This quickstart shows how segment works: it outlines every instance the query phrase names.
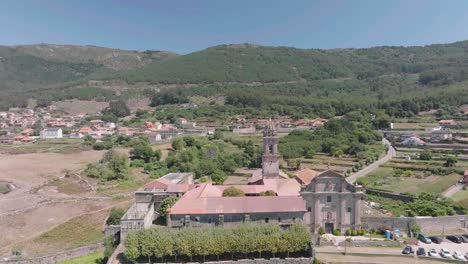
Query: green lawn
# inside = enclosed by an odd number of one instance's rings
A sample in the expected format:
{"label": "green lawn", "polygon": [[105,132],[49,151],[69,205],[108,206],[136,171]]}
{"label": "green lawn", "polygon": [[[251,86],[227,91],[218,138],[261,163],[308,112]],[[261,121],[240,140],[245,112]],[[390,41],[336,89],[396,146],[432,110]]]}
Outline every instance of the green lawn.
{"label": "green lawn", "polygon": [[452,199],[457,202],[463,200],[468,200],[468,189],[464,190],[461,190],[456,193],[452,196]]}
{"label": "green lawn", "polygon": [[27,143],[7,145],[4,144],[0,145],[0,150],[9,153],[13,154],[34,153],[48,152],[61,153],[72,153],[77,152],[81,150],[81,139],[52,139],[50,140],[39,140],[34,143]]}
{"label": "green lawn", "polygon": [[94,252],[96,253],[91,253],[91,254],[80,257],[74,258],[60,262],[56,263],[59,264],[99,264],[103,263],[103,261],[104,257],[103,252]]}
{"label": "green lawn", "polygon": [[[414,176],[408,177],[403,176],[397,177],[393,176],[393,168],[383,167],[359,180],[368,187],[380,189],[398,193],[409,193],[418,194],[422,192],[428,192],[436,194],[440,194],[449,187],[454,184],[460,179],[460,175],[454,173],[444,176],[437,176],[421,177],[422,175],[418,173]],[[416,175],[421,175],[417,178]]]}
{"label": "green lawn", "polygon": [[74,218],[31,240],[26,243],[25,248],[35,248],[36,254],[51,254],[60,251],[103,241],[104,235],[102,231],[102,225],[108,213],[106,210],[95,214],[85,215]]}

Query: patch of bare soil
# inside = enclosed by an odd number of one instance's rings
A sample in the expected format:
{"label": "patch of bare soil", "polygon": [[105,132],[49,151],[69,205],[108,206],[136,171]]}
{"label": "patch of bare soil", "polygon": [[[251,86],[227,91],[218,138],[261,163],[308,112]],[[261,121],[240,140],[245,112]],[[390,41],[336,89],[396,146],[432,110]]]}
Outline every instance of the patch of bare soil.
{"label": "patch of bare soil", "polygon": [[150,102],[151,104],[150,98],[131,98],[133,99],[128,99],[126,103],[131,112],[134,112],[139,109],[144,110],[150,109]]}
{"label": "patch of bare soil", "polygon": [[64,222],[75,216],[107,206],[113,201],[108,197],[98,196],[79,179],[70,179],[63,177],[67,174],[71,175],[84,168],[87,163],[99,160],[105,152],[91,151],[84,151],[70,154],[46,153],[38,153],[14,155],[0,155],[0,181],[13,183],[16,188],[7,194],[0,194],[0,230],[2,230],[2,239],[0,239],[0,253],[5,253],[14,244],[37,235],[56,225]]}
{"label": "patch of bare soil", "polygon": [[109,105],[108,102],[87,101],[85,100],[71,99],[73,100],[69,100],[54,102],[58,109],[63,111],[72,115],[75,115],[81,113],[95,114],[99,112],[105,108]]}

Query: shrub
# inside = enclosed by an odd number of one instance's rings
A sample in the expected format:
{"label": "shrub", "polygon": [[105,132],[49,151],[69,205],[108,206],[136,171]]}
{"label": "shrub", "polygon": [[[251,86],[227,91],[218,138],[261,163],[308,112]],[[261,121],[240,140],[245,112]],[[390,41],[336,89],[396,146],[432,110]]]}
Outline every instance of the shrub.
{"label": "shrub", "polygon": [[318,230],[319,234],[321,235],[325,234],[325,230],[324,227],[320,226]]}
{"label": "shrub", "polygon": [[339,229],[334,229],[332,233],[333,233],[333,235],[337,236],[341,236],[341,230]]}
{"label": "shrub", "polygon": [[123,216],[125,214],[125,210],[121,208],[117,208],[115,207],[111,209],[110,212],[109,216],[106,222],[107,225],[118,225],[120,224],[120,220]]}
{"label": "shrub", "polygon": [[135,159],[131,161],[130,166],[133,167],[143,167],[145,165],[145,161],[140,159]]}
{"label": "shrub", "polygon": [[403,172],[403,175],[406,177],[410,177],[414,174],[412,173],[414,172],[407,170]]}
{"label": "shrub", "polygon": [[178,197],[172,196],[166,198],[161,201],[159,210],[158,211],[159,215],[164,218],[166,217],[169,209],[178,201]]}
{"label": "shrub", "polygon": [[245,196],[245,193],[241,190],[237,188],[233,187],[227,187],[223,192],[222,196],[225,197],[232,197]]}
{"label": "shrub", "polygon": [[420,234],[421,230],[420,226],[417,224],[412,224],[410,227],[410,231],[414,234],[412,235],[416,235]]}
{"label": "shrub", "polygon": [[422,160],[431,160],[432,158],[432,154],[429,150],[426,150],[422,151],[419,155],[419,159]]}

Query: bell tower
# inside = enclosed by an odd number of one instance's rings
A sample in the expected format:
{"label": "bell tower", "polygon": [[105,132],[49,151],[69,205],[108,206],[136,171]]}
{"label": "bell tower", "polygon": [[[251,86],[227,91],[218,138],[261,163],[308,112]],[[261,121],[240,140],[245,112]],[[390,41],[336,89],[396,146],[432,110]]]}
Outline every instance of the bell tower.
{"label": "bell tower", "polygon": [[275,125],[271,119],[270,119],[267,126],[264,131],[263,136],[263,141],[264,153],[262,156],[262,171],[263,177],[275,177],[279,176],[279,158],[280,158],[278,150],[278,138]]}

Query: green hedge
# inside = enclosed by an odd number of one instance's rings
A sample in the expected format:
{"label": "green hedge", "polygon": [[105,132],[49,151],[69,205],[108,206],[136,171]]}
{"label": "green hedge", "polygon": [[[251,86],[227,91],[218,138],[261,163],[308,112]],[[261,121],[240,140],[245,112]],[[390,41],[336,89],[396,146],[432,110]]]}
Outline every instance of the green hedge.
{"label": "green hedge", "polygon": [[193,257],[199,257],[216,256],[219,260],[219,256],[231,256],[241,254],[245,256],[257,253],[260,258],[262,253],[277,254],[287,254],[291,253],[304,252],[308,249],[310,238],[310,234],[305,226],[298,224],[294,225],[287,229],[281,229],[278,225],[272,224],[243,224],[238,226],[228,227],[192,227],[180,229],[172,229],[164,227],[156,227],[129,234],[125,242],[126,249],[125,254],[128,259],[135,262],[139,259],[161,259],[170,258],[175,260],[185,258],[193,259]]}

